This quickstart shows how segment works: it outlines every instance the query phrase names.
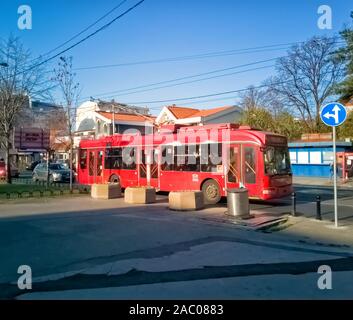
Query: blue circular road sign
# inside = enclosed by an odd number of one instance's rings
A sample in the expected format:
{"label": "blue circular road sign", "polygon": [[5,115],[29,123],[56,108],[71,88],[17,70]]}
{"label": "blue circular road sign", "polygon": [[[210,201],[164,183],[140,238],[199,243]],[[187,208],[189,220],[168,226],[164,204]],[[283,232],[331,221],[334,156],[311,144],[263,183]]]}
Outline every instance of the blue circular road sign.
{"label": "blue circular road sign", "polygon": [[347,115],[347,112],[346,107],[339,103],[330,103],[322,107],[320,114],[321,119],[327,126],[331,126],[333,127],[341,125],[346,119]]}

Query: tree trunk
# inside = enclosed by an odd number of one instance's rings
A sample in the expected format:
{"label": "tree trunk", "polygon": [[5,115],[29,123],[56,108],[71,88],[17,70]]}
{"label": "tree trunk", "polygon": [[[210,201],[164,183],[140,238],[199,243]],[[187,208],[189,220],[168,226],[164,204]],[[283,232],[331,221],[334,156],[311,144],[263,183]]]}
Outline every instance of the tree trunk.
{"label": "tree trunk", "polygon": [[70,149],[69,154],[70,176],[70,190],[72,193],[73,189],[73,140],[71,136],[70,139]]}
{"label": "tree trunk", "polygon": [[6,175],[6,180],[8,184],[12,184],[11,168],[11,164],[10,149],[9,137],[5,137],[6,141],[5,140],[6,146],[5,150],[6,154],[6,166],[7,170]]}

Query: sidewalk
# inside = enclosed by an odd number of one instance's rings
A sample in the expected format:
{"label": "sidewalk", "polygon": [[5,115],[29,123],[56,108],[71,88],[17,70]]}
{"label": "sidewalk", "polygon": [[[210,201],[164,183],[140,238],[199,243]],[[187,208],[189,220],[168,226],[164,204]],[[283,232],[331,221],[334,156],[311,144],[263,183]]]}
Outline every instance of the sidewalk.
{"label": "sidewalk", "polygon": [[18,221],[67,218],[73,216],[83,218],[98,219],[98,217],[116,215],[123,217],[137,219],[153,219],[153,221],[174,221],[196,223],[225,227],[255,230],[269,222],[288,218],[288,222],[263,231],[278,234],[284,233],[292,236],[296,235],[303,239],[310,239],[324,243],[349,245],[353,247],[353,201],[349,198],[340,199],[341,205],[339,213],[339,226],[344,228],[333,229],[333,200],[322,201],[322,221],[315,220],[316,208],[316,202],[298,202],[297,207],[298,217],[290,217],[291,207],[290,203],[281,205],[258,204],[251,204],[251,211],[255,219],[246,220],[242,222],[225,214],[227,207],[227,203],[221,203],[216,206],[211,206],[199,211],[183,212],[171,211],[167,209],[167,197],[159,195],[157,203],[149,205],[126,205],[123,198],[109,201],[105,200],[94,200],[89,197],[69,198],[62,199],[56,198],[44,199],[39,201],[11,203],[0,205],[0,219]]}
{"label": "sidewalk", "polygon": [[[303,185],[324,186],[333,186],[333,181],[329,181],[331,180],[327,178],[315,177],[302,177],[294,176],[293,179],[293,184],[298,185]],[[347,182],[342,182],[341,179],[338,179],[338,187],[345,188],[353,188],[353,180],[351,180]]]}

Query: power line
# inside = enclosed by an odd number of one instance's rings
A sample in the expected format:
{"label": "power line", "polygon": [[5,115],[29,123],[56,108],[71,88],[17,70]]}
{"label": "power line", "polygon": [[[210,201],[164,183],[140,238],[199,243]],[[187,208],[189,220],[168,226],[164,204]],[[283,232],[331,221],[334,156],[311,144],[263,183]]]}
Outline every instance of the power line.
{"label": "power line", "polygon": [[[276,60],[286,56],[279,56],[279,57],[268,59],[240,65],[234,66],[227,68],[219,69],[194,75],[187,76],[158,82],[145,85],[142,85],[130,88],[117,90],[99,94],[91,95],[88,97],[84,97],[81,101],[88,99],[93,96],[93,97],[108,98],[117,96],[119,93],[119,96],[156,90],[164,88],[176,86],[189,83],[193,83],[206,80],[220,77],[227,76],[239,73],[251,71],[259,69],[273,67],[273,65],[269,66],[251,69],[246,70],[239,72],[229,73],[222,75],[215,76],[201,79],[168,85],[164,85],[165,84],[198,77],[202,76],[230,70],[235,69],[242,67],[253,65]],[[152,87],[159,85],[163,85],[161,86],[144,90],[134,91],[132,92],[130,91],[140,89]]]}
{"label": "power line", "polygon": [[[132,95],[130,94],[140,93],[148,91],[157,90],[159,89],[172,87],[187,84],[194,83],[198,82],[217,78],[234,75],[257,70],[269,68],[276,66],[274,65],[267,65],[269,66],[265,66],[254,68],[248,69],[235,72],[218,75],[199,79],[169,85],[161,86],[155,88],[151,88],[142,90],[135,91],[121,94],[118,96]],[[108,96],[104,98],[109,98],[117,96],[115,95],[111,96]]]}
{"label": "power line", "polygon": [[46,59],[45,60],[34,65],[23,71],[23,73],[31,70],[52,60],[56,58],[66,52],[72,49],[90,38],[94,36],[98,33],[104,30],[114,23],[116,21],[124,16],[137,7],[142,4],[145,0],[140,0],[140,1],[116,17],[112,20],[95,31],[79,41],[74,44],[51,57]]}
{"label": "power line", "polygon": [[277,57],[275,58],[267,59],[239,65],[229,67],[206,72],[188,76],[181,77],[173,79],[157,82],[145,85],[142,85],[130,88],[107,92],[105,93],[93,95],[93,96],[97,97],[108,96],[124,92],[129,91],[146,88],[159,85],[163,85],[169,83],[195,78],[225,71],[227,71],[240,68],[254,65],[263,63],[277,60],[277,59],[281,57]]}
{"label": "power line", "polygon": [[[190,60],[210,58],[227,56],[232,55],[244,54],[257,53],[261,52],[282,50],[289,49],[291,45],[305,43],[305,41],[297,41],[299,42],[294,42],[283,44],[270,45],[255,47],[246,48],[212,52],[204,54],[199,54],[158,59],[147,60],[128,62],[122,63],[101,65],[82,67],[75,68],[74,70],[79,71],[101,69],[118,67],[138,65],[159,63],[168,62],[177,62],[181,61]],[[338,45],[341,42],[337,42]]]}
{"label": "power line", "polygon": [[50,54],[60,48],[64,46],[84,33],[90,29],[108,16],[113,12],[119,8],[126,2],[129,0],[124,0],[114,7],[101,17],[94,22],[72,37],[63,43],[59,45],[53,49],[42,55],[45,56],[46,56]]}
{"label": "power line", "polygon": [[290,47],[283,47],[281,48],[277,48],[258,50],[251,51],[233,52],[234,53],[226,51],[225,53],[220,52],[216,54],[201,54],[189,56],[184,56],[169,58],[158,59],[130,62],[114,64],[100,65],[94,66],[80,67],[74,69],[77,71],[92,70],[109,68],[138,65],[149,64],[168,62],[176,62],[188,60],[203,59],[207,58],[220,57],[232,55],[243,54],[256,53],[269,51],[284,50]]}
{"label": "power line", "polygon": [[[226,95],[226,94],[243,92],[249,90],[249,88],[245,88],[243,89],[234,90],[228,91],[215,93],[211,94],[196,96],[180,98],[161,100],[148,101],[132,102],[127,102],[126,104],[134,105],[141,104],[146,104],[163,103],[179,101],[191,100],[205,98],[215,96]],[[286,80],[288,81],[283,81],[272,84],[274,85],[278,85],[294,81],[292,80]],[[258,86],[252,88],[257,89],[258,89],[270,86],[265,84]]]}
{"label": "power line", "polygon": [[[225,97],[212,99],[202,100],[197,100],[190,102],[186,103],[189,105],[198,104],[202,103],[218,101],[229,100],[233,100],[239,97],[240,96],[231,96],[229,97]],[[160,107],[151,107],[148,109],[153,110],[159,110],[162,108]]]}
{"label": "power line", "polygon": [[[169,102],[182,101],[200,99],[209,97],[218,96],[224,95],[232,93],[238,93],[242,92],[247,91],[250,89],[248,88],[244,88],[242,89],[234,90],[204,95],[195,96],[191,97],[180,98],[161,100],[148,101],[138,102],[128,102],[125,104],[130,104],[134,105],[143,104],[166,103]],[[290,80],[281,81],[270,84],[272,85],[279,85],[292,82],[299,80],[301,80],[307,78],[303,76],[295,80],[290,79]],[[264,85],[254,86],[251,88],[258,89],[264,88],[270,86],[267,84],[262,84]],[[325,72],[324,75],[332,73],[330,72]]]}

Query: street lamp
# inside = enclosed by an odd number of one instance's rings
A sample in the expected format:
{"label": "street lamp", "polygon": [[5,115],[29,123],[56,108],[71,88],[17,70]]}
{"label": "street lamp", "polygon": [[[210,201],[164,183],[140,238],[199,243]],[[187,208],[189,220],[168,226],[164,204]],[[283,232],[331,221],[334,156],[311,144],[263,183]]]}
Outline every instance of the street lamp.
{"label": "street lamp", "polygon": [[0,63],[0,66],[3,67],[8,67],[9,65],[7,63],[3,62],[4,63]]}

